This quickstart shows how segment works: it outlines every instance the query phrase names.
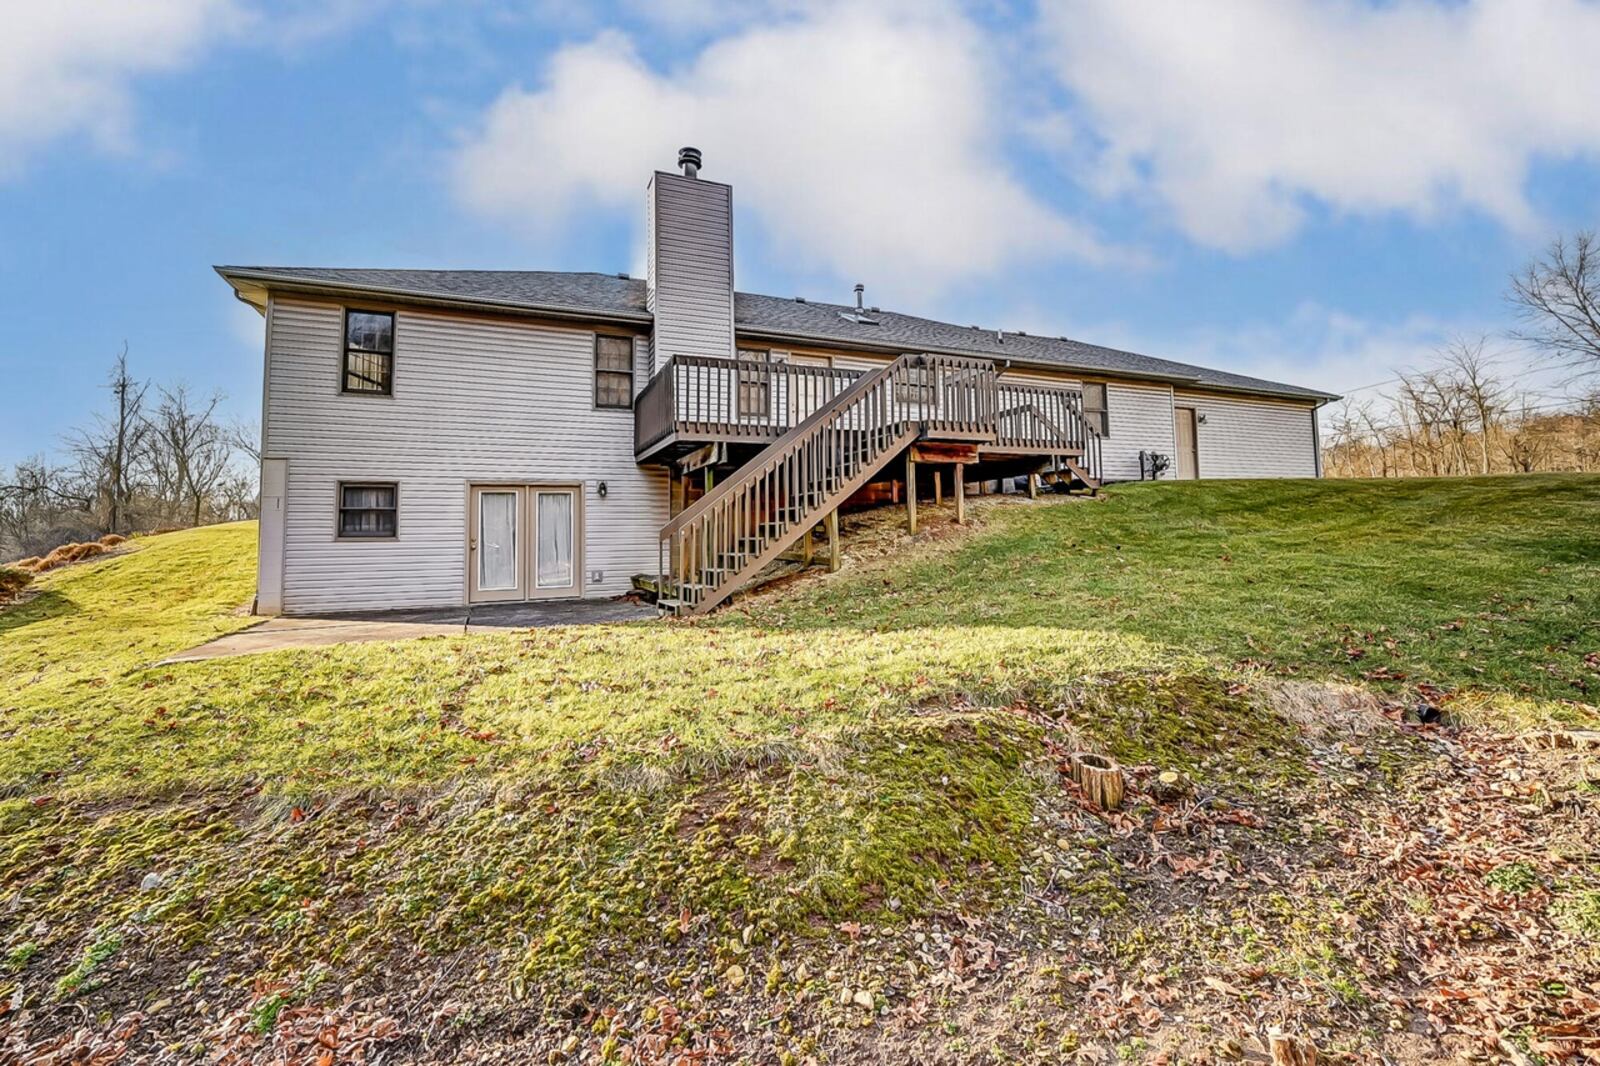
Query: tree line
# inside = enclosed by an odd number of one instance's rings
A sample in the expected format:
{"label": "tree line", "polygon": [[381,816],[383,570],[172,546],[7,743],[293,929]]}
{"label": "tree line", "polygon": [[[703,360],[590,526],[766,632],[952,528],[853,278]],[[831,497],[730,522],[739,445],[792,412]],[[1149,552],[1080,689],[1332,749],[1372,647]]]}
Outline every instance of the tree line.
{"label": "tree line", "polygon": [[[1552,471],[1600,471],[1600,236],[1582,231],[1571,239],[1558,239],[1511,280],[1508,298],[1519,326],[1502,337],[1457,338],[1437,351],[1428,366],[1402,372],[1366,396],[1345,398],[1325,417],[1324,470],[1331,477],[1441,476]],[[1537,390],[1524,375],[1538,371],[1563,390],[1559,397]]]}
{"label": "tree line", "polygon": [[258,509],[256,471],[260,455],[254,425],[223,422],[218,411],[224,397],[220,392],[201,395],[182,383],[154,386],[131,376],[125,347],[109,375],[110,406],[68,434],[60,461],[37,455],[0,472],[0,559],[42,555],[61,544],[94,539],[109,532],[119,534],[256,517]]}

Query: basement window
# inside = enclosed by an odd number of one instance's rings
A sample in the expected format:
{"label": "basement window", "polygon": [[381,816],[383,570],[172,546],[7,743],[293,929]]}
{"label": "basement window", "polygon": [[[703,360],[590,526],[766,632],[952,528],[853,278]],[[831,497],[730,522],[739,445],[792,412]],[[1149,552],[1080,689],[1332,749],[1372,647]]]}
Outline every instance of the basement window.
{"label": "basement window", "polygon": [[634,343],[632,337],[597,335],[595,339],[595,370],[594,403],[597,408],[629,409],[633,404],[634,360]]}
{"label": "basement window", "polygon": [[347,310],[345,314],[345,337],[342,390],[346,393],[392,396],[393,367],[394,313]]}
{"label": "basement window", "polygon": [[342,539],[392,539],[397,537],[397,484],[392,482],[340,482],[338,489],[338,537]]}

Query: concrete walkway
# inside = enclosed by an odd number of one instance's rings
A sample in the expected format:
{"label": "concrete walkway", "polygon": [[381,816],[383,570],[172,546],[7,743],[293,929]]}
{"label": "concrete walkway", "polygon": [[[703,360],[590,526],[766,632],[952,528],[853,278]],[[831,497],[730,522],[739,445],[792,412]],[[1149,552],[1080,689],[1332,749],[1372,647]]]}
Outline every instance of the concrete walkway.
{"label": "concrete walkway", "polygon": [[399,640],[426,636],[489,632],[552,626],[623,622],[657,617],[654,607],[625,600],[569,600],[478,605],[448,609],[370,612],[304,617],[276,617],[165,659],[163,663],[187,662],[246,655],[261,652],[359,642]]}

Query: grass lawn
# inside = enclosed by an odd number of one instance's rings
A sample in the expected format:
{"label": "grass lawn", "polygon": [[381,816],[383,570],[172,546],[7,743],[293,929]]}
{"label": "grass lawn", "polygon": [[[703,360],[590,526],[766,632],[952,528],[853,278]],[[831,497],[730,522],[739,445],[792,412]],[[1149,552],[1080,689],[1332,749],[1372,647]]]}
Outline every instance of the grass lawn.
{"label": "grass lawn", "polygon": [[[1062,1055],[1060,1040],[1022,1031],[1023,1011],[986,1034],[955,1035],[965,998],[913,989],[962,960],[1090,942],[1123,967],[1154,958],[1153,927],[1190,937],[1189,958],[1267,959],[1285,1001],[1310,1018],[1382,1005],[1367,955],[1324,926],[1329,897],[1259,893],[1216,901],[1217,914],[1254,906],[1283,937],[1268,947],[1218,941],[1190,871],[1143,849],[1182,822],[1197,863],[1230,870],[1277,846],[1279,876],[1329,894],[1344,833],[1380,834],[1385,790],[1420,769],[1446,774],[1426,742],[1378,715],[1386,699],[1496,712],[1481,722],[1591,725],[1600,669],[1600,478],[1541,477],[1457,482],[1162,485],[1113,488],[1103,501],[978,501],[978,530],[958,535],[936,512],[918,540],[896,545],[885,514],[859,525],[886,548],[834,575],[806,577],[694,624],[640,623],[301,650],[162,667],[159,658],[247,624],[255,528],[241,524],[136,540],[124,554],[41,576],[37,597],[0,615],[0,916],[0,1003],[0,1053],[34,1050],[87,1009],[93,1038],[175,1057],[294,1058],[334,1011],[351,1048],[395,1042],[405,1057],[467,1058],[486,1050],[667,1062],[675,1051],[800,1062],[894,1034],[913,1058],[936,1046],[951,1060]],[[1517,831],[1549,842],[1525,861],[1540,892],[1537,920],[1581,939],[1589,892],[1600,890],[1556,845],[1595,817],[1590,802]],[[1057,771],[1068,750],[1103,750],[1133,767],[1138,803],[1126,823],[1086,816]],[[1081,1014],[1091,981],[1032,991],[964,960],[954,984]],[[1159,1028],[1107,1016],[1098,1030],[1124,1058],[1141,1055]],[[1163,768],[1195,786],[1183,800],[1149,791]],[[1494,765],[1521,783],[1535,754]],[[1355,731],[1337,743],[1320,734],[1319,716]]]}
{"label": "grass lawn", "polygon": [[1514,479],[1292,482],[1269,487],[1250,482],[1129,485],[1110,489],[1106,503],[1065,513],[1046,508],[1011,509],[994,515],[984,536],[910,563],[894,562],[764,604],[748,613],[755,624],[791,629],[853,627],[879,632],[943,625],[954,619],[991,627],[1044,627],[1110,631],[1223,660],[1254,660],[1280,668],[1366,680],[1410,680],[1553,700],[1590,698],[1597,680],[1592,656],[1600,647],[1600,481],[1591,476],[1548,475]]}

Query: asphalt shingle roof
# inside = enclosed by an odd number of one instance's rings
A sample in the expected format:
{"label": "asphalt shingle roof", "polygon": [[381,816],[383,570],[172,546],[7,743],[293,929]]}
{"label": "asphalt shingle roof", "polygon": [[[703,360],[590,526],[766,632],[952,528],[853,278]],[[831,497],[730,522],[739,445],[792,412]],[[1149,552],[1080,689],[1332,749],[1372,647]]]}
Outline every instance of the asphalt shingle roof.
{"label": "asphalt shingle roof", "polygon": [[[854,307],[747,293],[735,293],[735,330],[776,340],[832,342],[848,346],[965,353],[1084,372],[1149,377],[1191,386],[1317,400],[1337,399],[1330,393],[1095,345],[1071,339],[980,329],[882,310],[868,313],[873,325],[844,318]],[[216,269],[229,283],[252,282],[457,302],[495,307],[643,321],[648,320],[644,280],[600,273],[537,271],[411,270],[285,267],[222,267]]]}

